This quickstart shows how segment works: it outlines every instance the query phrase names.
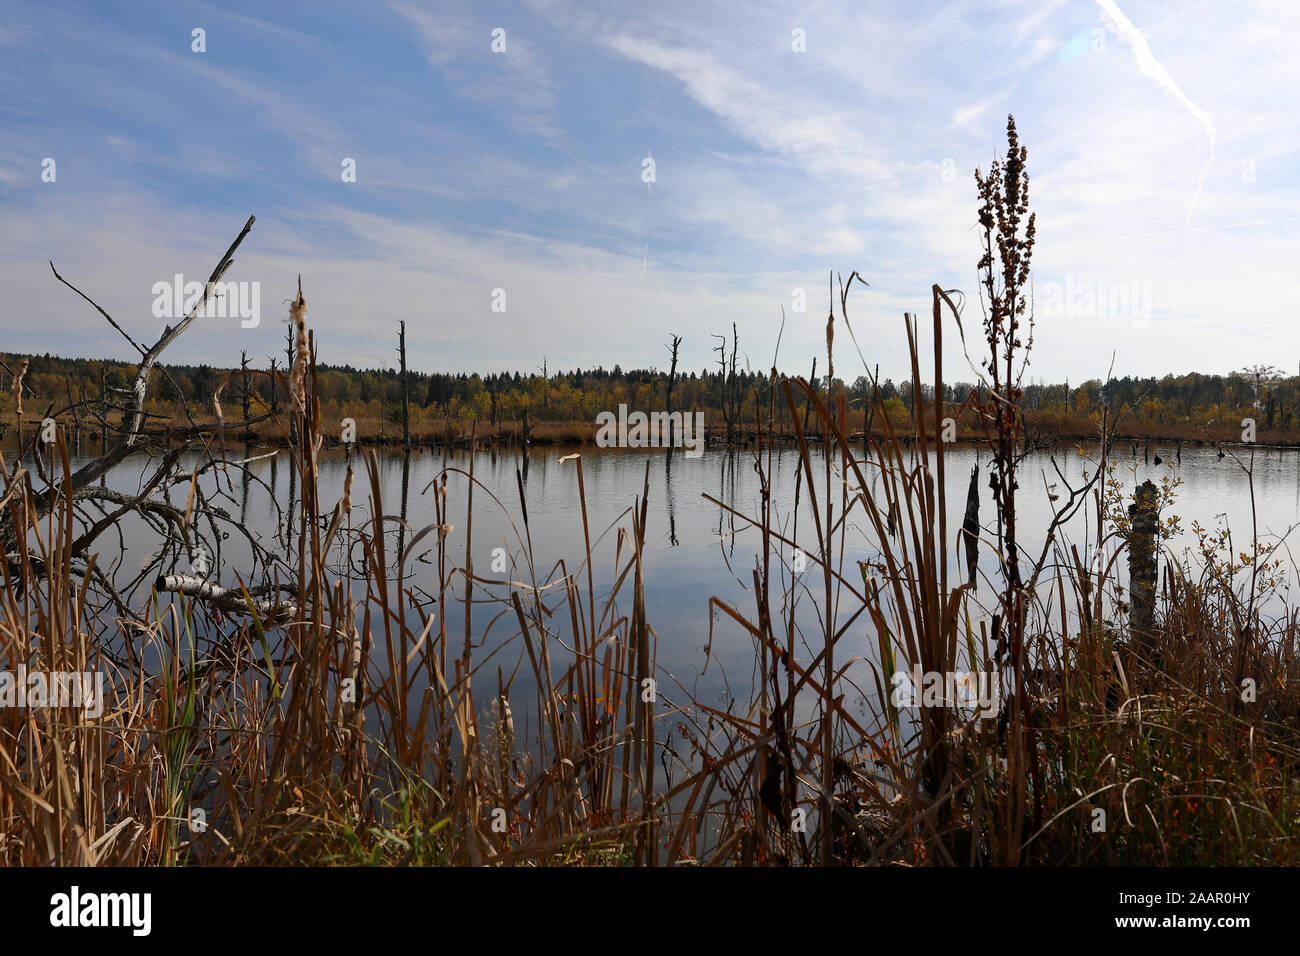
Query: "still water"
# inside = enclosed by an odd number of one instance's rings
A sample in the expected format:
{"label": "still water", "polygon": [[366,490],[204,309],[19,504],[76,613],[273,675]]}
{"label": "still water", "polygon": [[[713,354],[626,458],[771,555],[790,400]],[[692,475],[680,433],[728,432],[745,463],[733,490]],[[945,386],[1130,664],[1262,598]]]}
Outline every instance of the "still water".
{"label": "still water", "polygon": [[[747,516],[760,514],[760,478],[752,452],[710,449],[700,458],[675,457],[669,469],[663,452],[587,449],[534,448],[526,454],[518,448],[489,451],[375,451],[385,515],[404,515],[412,533],[435,523],[433,483],[448,469],[448,562],[463,567],[466,561],[467,495],[471,466],[478,485],[474,498],[472,558],[477,576],[497,579],[524,578],[520,494],[521,476],[538,584],[557,577],[560,559],[585,587],[583,528],[576,459],[561,460],[579,450],[594,554],[593,571],[598,603],[614,585],[618,527],[631,528],[630,512],[649,477],[645,589],[648,620],[657,636],[658,671],[704,703],[748,701],[754,676],[755,644],[745,630],[709,606],[713,596],[729,603],[751,620],[756,617],[751,577],[762,542],[757,526],[718,507],[706,494]],[[1241,459],[1253,468],[1253,518],[1250,481],[1241,464],[1211,448],[1183,446],[1180,461],[1173,446],[1151,446],[1151,458],[1123,443],[1111,455],[1126,498],[1143,479],[1181,481],[1167,514],[1178,514],[1183,532],[1165,543],[1164,555],[1195,561],[1193,525],[1232,527],[1237,550],[1248,547],[1253,519],[1262,540],[1277,543],[1291,584],[1296,577],[1288,533],[1300,519],[1300,454],[1290,450],[1259,448]],[[264,542],[284,533],[280,512],[293,492],[287,452],[251,463],[248,478],[204,475],[202,487]],[[1037,559],[1056,503],[1067,496],[1055,467],[1075,486],[1095,465],[1076,444],[1031,453],[1021,465],[1019,530],[1022,547]],[[802,575],[791,573],[792,551],[784,548],[784,569],[773,572],[774,614],[780,614],[780,593],[793,592],[804,660],[820,649],[824,606],[821,573],[811,561]],[[794,507],[799,458],[792,449],[772,453],[773,526],[815,554],[815,528],[806,485],[801,488],[797,516]],[[994,519],[986,456],[967,446],[953,446],[945,454],[949,540],[961,526],[972,468],[979,461],[980,520],[988,535]],[[510,614],[488,626],[501,605],[475,607],[476,658],[496,651],[508,670],[522,653]],[[343,452],[323,451],[320,456],[320,500],[325,511],[341,498],[349,459]],[[122,573],[144,566],[158,549],[157,535],[142,525],[126,525]],[[432,596],[437,593],[433,534],[418,545],[407,568],[408,583]],[[845,575],[860,582],[853,562],[875,558],[861,510],[850,516],[844,556]],[[1095,545],[1095,507],[1091,498],[1061,535],[1086,556]],[[877,658],[865,615],[841,640],[836,659]],[[234,587],[246,554],[232,534],[209,578]],[[353,528],[370,519],[372,503],[364,461],[354,456]],[[143,464],[129,461],[110,474],[107,484],[124,492],[138,489]],[[998,570],[990,550],[982,547],[978,598],[989,599]],[[463,605],[447,607],[449,633],[463,633]],[[949,549],[953,584],[965,576],[955,547]],[[631,588],[620,591],[618,613],[631,614]],[[822,497],[822,461],[816,458],[812,472]],[[507,573],[492,572],[504,552],[512,564]],[[567,611],[553,619],[567,638]],[[184,508],[185,489],[172,490],[173,502]],[[563,599],[559,587],[546,599],[553,607]],[[269,455],[273,449],[250,448],[248,456]],[[629,550],[625,540],[618,564],[625,567]],[[117,535],[104,536],[104,545],[116,547]]]}

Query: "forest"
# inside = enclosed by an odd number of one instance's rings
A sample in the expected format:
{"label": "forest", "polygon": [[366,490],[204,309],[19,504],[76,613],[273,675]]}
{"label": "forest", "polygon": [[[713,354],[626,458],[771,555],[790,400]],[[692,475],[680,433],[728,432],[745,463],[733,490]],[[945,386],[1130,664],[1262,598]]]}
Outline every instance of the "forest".
{"label": "forest", "polygon": [[[735,344],[718,368],[676,373],[657,369],[592,368],[550,372],[406,372],[412,435],[427,439],[477,428],[480,435],[518,422],[528,413],[534,423],[556,426],[533,433],[534,440],[580,440],[594,432],[597,413],[623,405],[646,411],[685,410],[706,412],[713,430],[734,426],[741,430],[768,412],[767,373],[734,367]],[[1078,383],[1025,383],[1023,407],[1028,435],[1035,440],[1082,440],[1095,437],[1107,410],[1120,438],[1232,442],[1247,418],[1255,420],[1257,441],[1275,444],[1300,444],[1300,376],[1287,376],[1273,366],[1256,365],[1224,375],[1199,374],[1091,379]],[[25,415],[39,420],[47,415],[94,432],[104,411],[113,419],[114,396],[126,392],[139,366],[114,360],[9,353],[0,363],[8,387],[0,398],[5,423],[13,420],[16,375],[24,359],[29,365],[21,380]],[[226,382],[222,401],[255,414],[279,409],[284,392],[270,372],[286,368],[288,356],[230,369],[205,365],[169,365],[154,372],[148,411],[158,427],[211,407],[214,394]],[[390,440],[401,434],[403,377],[397,369],[365,369],[321,363],[317,373],[323,420],[353,418],[361,440]],[[876,397],[869,376],[857,376],[852,383],[817,375],[814,367],[809,382],[820,395],[844,396],[851,410],[875,399],[896,425],[911,415],[914,392],[910,378],[883,378]],[[986,397],[971,382],[944,383],[945,401],[955,406]],[[975,418],[966,414],[959,419],[962,437],[969,437]],[[923,382],[918,390],[926,403],[933,399],[933,387]]]}

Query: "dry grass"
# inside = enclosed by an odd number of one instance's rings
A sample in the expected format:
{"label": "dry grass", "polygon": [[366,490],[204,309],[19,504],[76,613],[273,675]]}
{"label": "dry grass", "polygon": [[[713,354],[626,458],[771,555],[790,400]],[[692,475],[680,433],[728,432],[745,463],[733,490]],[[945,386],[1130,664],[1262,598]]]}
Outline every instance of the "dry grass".
{"label": "dry grass", "polygon": [[[782,531],[769,492],[774,447],[763,440],[750,452],[764,491],[757,514],[741,515],[761,530],[749,608],[711,602],[752,637],[760,681],[748,707],[720,710],[693,699],[656,670],[654,607],[645,598],[643,546],[649,481],[602,548],[592,543],[580,457],[571,461],[585,550],[548,571],[535,567],[526,501],[501,502],[469,472],[449,469],[430,490],[436,518],[424,528],[403,526],[383,501],[373,452],[347,499],[369,495],[370,520],[353,527],[349,508],[319,499],[314,451],[322,432],[311,344],[305,352],[293,461],[303,493],[297,504],[292,619],[226,618],[184,598],[155,599],[147,628],[128,626],[90,601],[90,576],[66,558],[79,518],[72,503],[60,500],[39,524],[27,515],[35,477],[23,470],[3,488],[3,505],[19,533],[4,568],[0,669],[104,670],[111,688],[101,717],[74,708],[0,709],[0,860],[10,865],[365,864],[1187,864],[1294,863],[1298,737],[1296,621],[1257,622],[1242,599],[1181,572],[1166,575],[1162,621],[1149,645],[1130,642],[1115,613],[1116,562],[1096,573],[1059,539],[1037,583],[1024,594],[1026,641],[1014,661],[999,644],[999,605],[981,606],[961,570],[948,568],[960,539],[944,498],[944,445],[930,443],[944,409],[922,405],[899,431],[882,408],[866,454],[841,400],[829,408],[804,381],[772,380],[771,418],[753,434],[793,433],[813,526]],[[914,664],[931,671],[980,670],[1024,682],[995,719],[978,720],[952,708],[899,709],[889,701],[890,674]],[[516,533],[506,576],[451,563],[446,538],[463,534],[471,555],[475,513],[502,508]],[[876,644],[871,687],[859,687],[839,643],[865,631]],[[413,554],[433,548],[436,605],[408,580]],[[822,632],[814,654],[797,638],[799,601],[816,603]],[[339,575],[328,556],[345,539],[365,556],[359,575]],[[815,567],[808,588],[787,572],[795,545]],[[489,627],[510,629],[504,649],[478,656]],[[597,592],[595,561],[609,561],[615,587]],[[917,328],[908,323],[915,382],[920,381]],[[1257,700],[1241,702],[1242,676],[1256,676]],[[59,444],[49,469],[68,473],[67,450]],[[937,299],[934,380],[941,381]],[[667,725],[690,752],[667,743]]]}

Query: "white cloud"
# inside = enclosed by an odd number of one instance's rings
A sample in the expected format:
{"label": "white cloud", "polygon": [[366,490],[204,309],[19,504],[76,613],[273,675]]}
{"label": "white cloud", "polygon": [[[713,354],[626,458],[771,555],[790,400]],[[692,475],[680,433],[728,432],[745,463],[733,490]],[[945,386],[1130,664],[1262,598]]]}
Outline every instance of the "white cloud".
{"label": "white cloud", "polygon": [[994,104],[1005,98],[1005,94],[1000,93],[981,100],[979,102],[958,108],[953,114],[949,125],[949,129],[961,127],[970,130],[976,130],[981,122],[989,113]]}
{"label": "white cloud", "polygon": [[721,118],[733,131],[761,147],[794,160],[814,176],[860,183],[878,181],[888,176],[888,169],[878,158],[879,150],[843,113],[819,104],[816,100],[793,91],[775,92],[761,83],[719,63],[707,52],[680,47],[672,47],[620,33],[609,40],[610,47],[632,60],[673,75],[682,82],[693,99]]}
{"label": "white cloud", "polygon": [[[553,0],[510,14],[490,4],[421,6],[399,0],[385,24],[397,37],[342,96],[327,70],[309,77],[158,51],[152,37],[114,35],[110,58],[100,23],[73,19],[60,46],[8,36],[0,79],[37,72],[0,111],[0,197],[7,211],[0,261],[7,349],[116,349],[115,334],[48,276],[47,257],[134,329],[148,317],[148,285],[177,271],[206,273],[250,208],[260,219],[231,277],[263,281],[265,324],[248,339],[253,355],[280,349],[274,304],[302,271],[325,359],[369,364],[390,358],[395,320],[405,317],[424,368],[529,368],[544,351],[556,366],[653,363],[667,330],[688,331],[689,365],[708,364],[709,333],[738,322],[743,349],[765,365],[792,287],[808,289],[809,313],[789,318],[782,365],[801,371],[822,348],[826,272],[860,270],[873,285],[854,295],[855,327],[886,374],[903,375],[901,311],[927,311],[931,282],[973,291],[977,241],[972,171],[1002,152],[1004,113],[1013,111],[1029,155],[1032,204],[1038,215],[1035,280],[1149,281],[1154,315],[1147,329],[1115,321],[1040,323],[1033,374],[1051,379],[1101,373],[1117,348],[1117,373],[1226,369],[1300,346],[1286,312],[1300,246],[1300,199],[1291,162],[1300,134],[1291,121],[1300,68],[1286,41],[1300,30],[1300,9],[1286,3],[1144,9],[1135,25],[1115,6],[999,0],[978,11],[951,3],[918,14],[904,3],[872,7],[836,0],[798,12],[810,52],[789,52],[790,13],[762,8],[739,20],[725,6],[675,1],[601,9]],[[229,362],[242,341],[208,328],[186,337],[174,359]],[[1061,41],[1099,26],[1098,8],[1122,40],[1108,51],[1056,58]],[[191,115],[210,116],[217,133],[161,143],[149,127],[181,129]],[[332,36],[318,17],[309,36],[267,35],[330,59]],[[358,188],[338,191],[338,160],[366,143]],[[75,127],[59,119],[82,97],[108,114]],[[177,84],[144,84],[130,66],[158,60]],[[636,176],[647,147],[661,163],[652,198]],[[59,186],[39,188],[39,159],[56,149]],[[490,27],[509,27],[509,54],[489,54]],[[509,289],[509,312],[490,314],[487,294],[498,285]],[[419,82],[438,86],[445,99],[428,103]],[[1214,130],[1215,160],[1204,161],[1208,131]]]}

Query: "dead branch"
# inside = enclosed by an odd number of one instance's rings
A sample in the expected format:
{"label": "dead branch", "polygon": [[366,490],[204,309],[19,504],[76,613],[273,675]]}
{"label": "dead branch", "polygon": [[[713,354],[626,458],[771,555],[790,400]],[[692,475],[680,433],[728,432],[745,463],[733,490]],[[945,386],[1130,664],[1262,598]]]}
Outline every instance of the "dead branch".
{"label": "dead branch", "polygon": [[[159,576],[154,583],[158,592],[178,593],[201,600],[213,606],[224,610],[247,613],[250,607],[243,590],[224,587],[193,574],[171,574]],[[296,604],[291,601],[281,600],[265,596],[278,593],[294,594],[296,590],[288,585],[268,585],[247,588],[254,608],[264,624],[287,621],[296,614]]]}
{"label": "dead branch", "polygon": [[175,326],[166,328],[161,336],[143,355],[132,390],[132,404],[134,412],[124,443],[129,446],[134,444],[142,421],[149,374],[165,349],[185,331],[205,309],[209,297],[215,284],[221,281],[233,262],[234,253],[250,231],[255,221],[255,216],[250,216],[243,228],[216,266],[205,285],[202,296],[190,313]]}

